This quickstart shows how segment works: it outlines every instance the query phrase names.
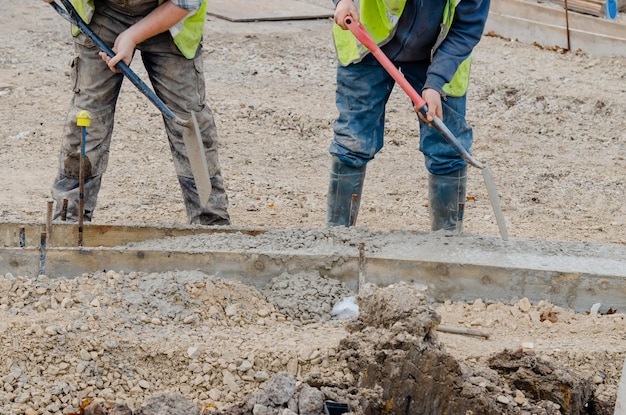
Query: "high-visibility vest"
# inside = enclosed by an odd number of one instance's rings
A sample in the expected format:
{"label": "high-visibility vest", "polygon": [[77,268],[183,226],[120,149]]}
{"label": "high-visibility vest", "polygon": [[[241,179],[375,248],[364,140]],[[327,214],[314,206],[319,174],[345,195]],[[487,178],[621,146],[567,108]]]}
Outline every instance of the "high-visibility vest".
{"label": "high-visibility vest", "polygon": [[[202,38],[206,16],[207,1],[205,0],[197,11],[191,13],[185,18],[171,28],[169,30],[176,45],[180,51],[186,58],[191,59],[196,55],[197,50]],[[90,22],[95,11],[94,0],[71,0],[72,4],[84,21],[88,23]],[[72,24],[72,35],[77,36],[80,32],[79,28]],[[159,0],[159,5],[165,2],[165,0]]]}
{"label": "high-visibility vest", "polygon": [[[356,0],[355,3],[359,9],[361,23],[363,24],[378,45],[385,45],[395,34],[396,27],[405,6],[407,0]],[[343,30],[336,23],[333,28],[333,34],[338,60],[344,66],[361,61],[370,51],[359,42],[349,30]],[[471,55],[460,64],[451,81],[443,86],[443,92],[447,95],[459,97],[465,95],[469,82],[469,76],[471,61]],[[442,19],[441,28],[437,39],[431,51],[431,61],[436,51],[448,34],[453,21],[456,5],[461,0],[447,0]]]}

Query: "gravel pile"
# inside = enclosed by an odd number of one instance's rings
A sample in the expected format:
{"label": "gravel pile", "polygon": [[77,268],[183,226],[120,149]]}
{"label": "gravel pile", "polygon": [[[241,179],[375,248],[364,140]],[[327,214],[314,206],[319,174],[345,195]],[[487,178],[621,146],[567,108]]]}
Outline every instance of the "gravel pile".
{"label": "gravel pile", "polygon": [[[338,342],[345,334],[341,321],[329,322],[331,303],[347,290],[316,275],[300,275],[295,277],[310,295],[298,298],[298,308],[285,301],[296,288],[282,277],[264,291],[285,307],[286,313],[257,290],[236,281],[224,280],[198,272],[144,273],[109,272],[64,279],[26,278],[9,275],[0,276],[0,374],[0,414],[59,415],[77,411],[86,399],[125,403],[129,408],[138,408],[146,398],[157,392],[179,393],[195,405],[211,404],[219,408],[241,400],[277,373],[285,372],[295,376],[306,374],[312,367],[323,376],[343,381],[348,372],[334,358]],[[324,292],[319,297],[311,291],[316,286]],[[302,330],[303,321],[310,323]]]}

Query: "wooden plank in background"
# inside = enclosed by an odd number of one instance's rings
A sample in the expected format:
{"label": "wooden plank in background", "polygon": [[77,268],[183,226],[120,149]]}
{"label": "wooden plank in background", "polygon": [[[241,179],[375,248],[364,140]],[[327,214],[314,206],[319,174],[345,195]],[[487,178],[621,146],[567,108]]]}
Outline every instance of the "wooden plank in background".
{"label": "wooden plank in background", "polygon": [[[604,17],[606,14],[606,1],[600,0],[567,0],[568,10],[574,11],[599,17]],[[626,10],[626,0],[617,0],[618,11],[622,11]],[[565,0],[552,0],[552,2],[561,6],[561,7],[565,7]]]}
{"label": "wooden plank in background", "polygon": [[315,19],[333,17],[333,10],[330,8],[326,8],[302,2],[289,0],[259,0],[255,1],[233,0],[211,0],[208,4],[207,14],[215,16],[227,20],[237,22],[244,22],[265,20],[269,21]]}
{"label": "wooden plank in background", "polygon": [[[489,15],[485,29],[485,33],[493,33],[506,38],[510,38],[526,43],[537,43],[541,45],[567,47],[566,15],[564,10],[552,4],[548,6],[524,0],[492,0]],[[614,21],[579,13],[573,12],[568,15],[571,44],[571,49],[575,51],[579,49],[586,53],[597,56],[605,56],[609,55],[626,57],[626,25],[618,21]]]}

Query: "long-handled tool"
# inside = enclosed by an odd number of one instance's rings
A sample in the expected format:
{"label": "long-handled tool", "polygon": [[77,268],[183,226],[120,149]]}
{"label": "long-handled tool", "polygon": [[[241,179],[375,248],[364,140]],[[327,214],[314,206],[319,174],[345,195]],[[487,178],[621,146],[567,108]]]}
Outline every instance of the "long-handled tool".
{"label": "long-handled tool", "polygon": [[[345,19],[345,24],[354,35],[373,55],[407,94],[424,118],[428,112],[428,108],[427,104],[419,94],[410,84],[404,76],[379,47],[373,39],[368,31],[360,22],[356,22],[349,17]],[[450,130],[446,126],[441,119],[435,116],[432,125],[442,136],[447,143],[452,146],[463,159],[469,164],[477,168],[481,169],[498,226],[501,235],[504,240],[508,240],[508,234],[499,201],[499,199],[492,173],[487,164],[482,163],[472,157]]]}
{"label": "long-handled tool", "polygon": [[[120,61],[116,66],[162,113],[165,117],[184,127],[183,132],[183,139],[188,155],[191,168],[202,206],[206,205],[212,191],[208,166],[204,152],[204,148],[195,114],[192,110],[190,120],[183,120],[171,111],[167,106],[130,68],[125,62]],[[60,0],[65,9],[55,2],[49,3],[64,19],[77,26],[82,33],[95,43],[98,48],[112,58],[116,55],[111,48],[100,38],[90,28],[81,17],[72,5],[69,0]]]}

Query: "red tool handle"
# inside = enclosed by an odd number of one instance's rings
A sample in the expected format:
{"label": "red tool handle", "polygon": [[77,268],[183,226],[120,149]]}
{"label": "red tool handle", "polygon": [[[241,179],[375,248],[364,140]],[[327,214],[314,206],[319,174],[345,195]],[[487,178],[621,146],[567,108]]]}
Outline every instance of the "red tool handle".
{"label": "red tool handle", "polygon": [[[396,82],[407,94],[422,115],[426,117],[428,110],[427,104],[415,89],[410,84],[403,75],[383,52],[373,39],[365,27],[359,22],[355,22],[348,16],[344,22],[347,27],[355,36],[374,56]],[[473,158],[454,135],[447,127],[442,120],[435,116],[432,125],[442,136],[460,155],[469,165],[482,169],[486,166]]]}
{"label": "red tool handle", "polygon": [[365,27],[359,22],[354,22],[349,16],[345,21],[346,25],[355,36],[375,57],[379,62],[402,88],[413,102],[415,106],[420,108],[426,106],[427,104],[419,94],[410,84],[403,75],[383,52],[373,39]]}

